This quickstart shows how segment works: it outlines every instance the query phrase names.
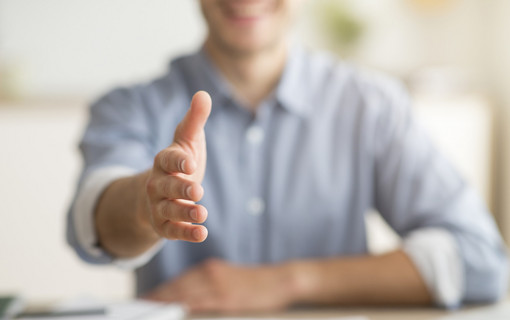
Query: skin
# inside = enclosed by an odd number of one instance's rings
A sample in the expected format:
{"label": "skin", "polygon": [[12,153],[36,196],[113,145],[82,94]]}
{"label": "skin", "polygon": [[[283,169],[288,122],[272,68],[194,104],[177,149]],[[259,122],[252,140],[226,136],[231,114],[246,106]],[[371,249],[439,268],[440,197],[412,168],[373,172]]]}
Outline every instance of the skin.
{"label": "skin", "polygon": [[385,255],[293,261],[274,265],[242,266],[234,265],[222,260],[213,259],[188,270],[173,281],[163,284],[147,295],[148,299],[166,302],[178,301],[184,304],[194,313],[216,313],[237,314],[245,312],[278,311],[294,305],[341,306],[369,305],[373,306],[408,305],[430,305],[430,298],[421,281],[418,274],[405,254],[399,250]]}
{"label": "skin", "polygon": [[[334,305],[430,305],[432,299],[416,268],[403,251],[398,250],[381,256],[335,257],[326,259],[290,261],[274,265],[241,266],[218,260],[210,260],[196,266],[149,293],[147,299],[184,302],[193,312],[218,312],[223,313],[278,310],[297,304]],[[155,157],[153,167],[143,173],[114,181],[105,189],[96,206],[95,219],[100,245],[114,256],[121,258],[134,257],[146,251],[162,238],[178,241],[203,242],[207,236],[207,229],[200,224],[207,219],[207,209],[197,204],[203,194],[202,183],[206,165],[206,142],[203,128],[211,109],[211,101],[207,92],[198,92],[193,98],[188,112],[176,130],[173,143]],[[201,7],[210,31],[204,45],[212,60],[232,86],[237,99],[248,109],[256,112],[257,107],[275,88],[283,70],[287,54],[287,32],[301,4],[300,0],[201,0]]]}
{"label": "skin", "polygon": [[[214,62],[233,87],[239,101],[244,102],[247,107],[253,110],[273,91],[280,77],[284,67],[287,54],[287,45],[286,36],[302,4],[302,0],[265,0],[261,1],[253,0],[234,1],[230,0],[201,0],[202,11],[208,26],[209,33],[204,46]],[[238,13],[242,7],[250,8],[257,13],[245,15]]]}

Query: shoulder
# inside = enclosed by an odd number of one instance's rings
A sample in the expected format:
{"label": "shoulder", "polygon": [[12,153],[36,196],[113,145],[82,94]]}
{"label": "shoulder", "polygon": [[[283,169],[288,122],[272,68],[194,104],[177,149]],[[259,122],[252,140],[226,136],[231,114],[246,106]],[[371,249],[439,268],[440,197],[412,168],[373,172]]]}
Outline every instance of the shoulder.
{"label": "shoulder", "polygon": [[378,107],[382,108],[392,106],[404,106],[409,107],[408,102],[409,98],[408,91],[404,84],[396,78],[384,73],[366,68],[360,67],[353,67],[354,69],[351,80],[359,95],[364,100],[366,104],[374,107]]}
{"label": "shoulder", "polygon": [[[302,50],[302,64],[301,71],[302,87],[308,89],[310,103],[323,102],[323,108],[332,108],[338,111],[345,111],[355,114],[362,112],[368,115],[375,116],[391,113],[406,113],[410,105],[407,90],[401,82],[392,76],[341,59],[329,53],[309,50]],[[313,108],[321,108],[316,104]]]}
{"label": "shoulder", "polygon": [[332,54],[324,52],[306,50],[304,53],[306,63],[305,74],[308,76],[303,78],[321,94],[347,95],[361,99],[365,104],[380,104],[384,102],[390,102],[408,98],[407,90],[401,81],[385,73],[364,67],[354,63],[340,59]]}
{"label": "shoulder", "polygon": [[91,112],[114,113],[121,118],[131,115],[143,115],[148,116],[159,113],[162,110],[173,104],[172,101],[187,93],[186,87],[186,83],[183,79],[182,71],[180,65],[189,60],[191,56],[182,56],[173,60],[165,73],[151,80],[113,88],[94,100],[91,104]]}

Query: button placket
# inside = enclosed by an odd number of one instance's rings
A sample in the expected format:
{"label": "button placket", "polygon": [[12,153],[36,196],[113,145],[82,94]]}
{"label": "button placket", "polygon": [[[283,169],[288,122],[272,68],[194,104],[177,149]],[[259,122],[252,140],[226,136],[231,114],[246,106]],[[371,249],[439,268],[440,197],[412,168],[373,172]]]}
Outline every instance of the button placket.
{"label": "button placket", "polygon": [[258,125],[253,125],[247,130],[246,134],[246,138],[247,142],[253,145],[260,145],[262,142],[264,138],[264,132],[262,128]]}
{"label": "button placket", "polygon": [[254,216],[258,216],[262,214],[264,212],[265,208],[265,203],[263,199],[258,197],[254,197],[248,200],[246,210],[247,208],[248,213]]}
{"label": "button placket", "polygon": [[[245,174],[247,186],[244,201],[244,217],[249,236],[242,239],[249,242],[245,245],[247,249],[244,253],[249,261],[255,262],[261,260],[262,248],[261,230],[264,220],[263,216],[266,211],[267,205],[263,197],[262,176],[264,164],[264,142],[266,138],[265,123],[267,122],[269,105],[261,105],[259,113],[246,128],[244,139],[245,139],[244,151],[246,156],[246,170]],[[266,112],[260,112],[265,110]]]}
{"label": "button placket", "polygon": [[257,120],[246,130],[245,137],[247,143],[246,148],[248,155],[247,159],[249,164],[248,168],[250,171],[248,175],[250,178],[250,192],[246,200],[246,212],[252,216],[259,216],[265,211],[265,205],[264,200],[259,196],[260,184],[260,173],[259,173],[261,162],[260,164],[261,159],[260,154],[261,150],[260,147],[264,139],[264,131],[258,120]]}

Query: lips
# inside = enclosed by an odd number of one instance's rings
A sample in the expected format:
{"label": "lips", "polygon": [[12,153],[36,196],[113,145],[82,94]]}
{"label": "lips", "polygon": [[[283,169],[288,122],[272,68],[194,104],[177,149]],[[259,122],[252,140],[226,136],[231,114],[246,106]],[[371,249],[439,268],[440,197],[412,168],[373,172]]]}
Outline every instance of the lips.
{"label": "lips", "polygon": [[254,19],[259,18],[269,13],[273,5],[273,1],[250,1],[223,1],[223,8],[226,14],[229,18],[242,20],[249,19]]}

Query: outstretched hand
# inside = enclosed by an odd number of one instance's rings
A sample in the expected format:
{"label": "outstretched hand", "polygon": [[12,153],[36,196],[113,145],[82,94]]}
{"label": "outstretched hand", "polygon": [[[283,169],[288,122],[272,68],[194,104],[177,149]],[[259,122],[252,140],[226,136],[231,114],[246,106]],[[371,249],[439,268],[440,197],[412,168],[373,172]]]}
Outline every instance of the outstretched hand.
{"label": "outstretched hand", "polygon": [[192,223],[203,223],[207,217],[207,210],[202,206],[194,203],[201,199],[204,191],[201,185],[205,173],[206,161],[206,142],[204,128],[211,110],[212,103],[209,94],[203,91],[199,91],[193,96],[189,110],[176,129],[173,144],[159,152],[156,157],[146,185],[146,195],[148,210],[148,218],[158,236],[173,240],[182,240],[194,242],[203,242],[207,236],[207,229],[203,226]]}

